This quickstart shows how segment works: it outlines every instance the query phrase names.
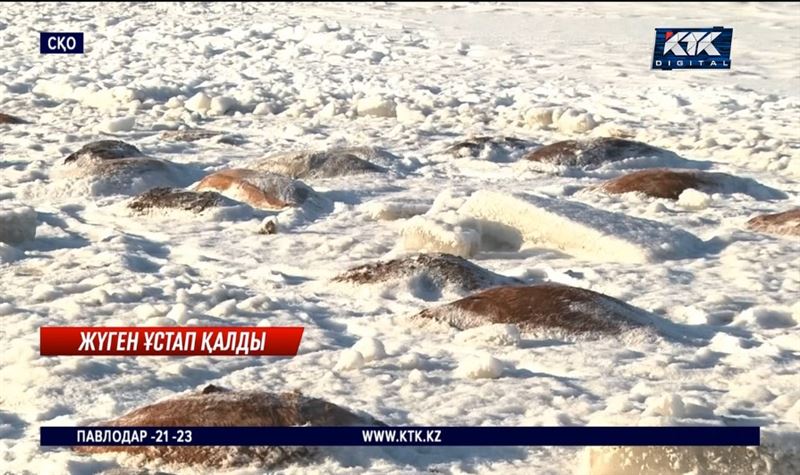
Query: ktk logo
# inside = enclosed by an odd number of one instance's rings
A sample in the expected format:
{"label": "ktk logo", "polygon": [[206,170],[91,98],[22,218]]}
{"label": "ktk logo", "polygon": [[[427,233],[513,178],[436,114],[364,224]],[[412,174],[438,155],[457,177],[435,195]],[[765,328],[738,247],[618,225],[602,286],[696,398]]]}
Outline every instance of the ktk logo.
{"label": "ktk logo", "polygon": [[652,69],[670,70],[675,69],[730,69],[730,59],[733,29],[721,27],[711,28],[656,28],[656,35]]}
{"label": "ktk logo", "polygon": [[[669,31],[665,33],[665,44],[663,54],[671,53],[677,56],[695,56],[704,52],[712,56],[719,56],[720,52],[715,48],[713,42],[721,33],[719,32],[686,32],[686,31],[674,33]],[[682,48],[681,43],[685,43],[686,49]]]}

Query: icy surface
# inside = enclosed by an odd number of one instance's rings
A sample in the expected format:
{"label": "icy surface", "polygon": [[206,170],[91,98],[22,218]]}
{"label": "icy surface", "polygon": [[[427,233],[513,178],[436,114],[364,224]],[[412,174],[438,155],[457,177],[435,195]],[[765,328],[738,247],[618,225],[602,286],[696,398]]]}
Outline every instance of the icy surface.
{"label": "icy surface", "polygon": [[[769,428],[768,455],[784,462],[796,448],[800,424],[798,296],[800,289],[800,242],[789,236],[747,231],[747,219],[800,206],[800,50],[796,47],[800,12],[795,4],[591,4],[385,3],[375,4],[162,3],[106,4],[4,4],[0,10],[0,112],[25,119],[26,124],[0,124],[0,203],[12,201],[36,210],[36,237],[11,246],[0,242],[0,467],[11,473],[96,473],[137,464],[123,458],[83,456],[66,449],[41,450],[38,426],[84,424],[114,418],[143,405],[212,383],[240,390],[301,391],[397,425],[753,424]],[[690,345],[665,338],[627,343],[520,338],[502,330],[469,338],[400,324],[400,318],[461,297],[453,291],[419,292],[420,283],[408,278],[387,286],[332,286],[331,279],[354,266],[398,257],[405,229],[419,229],[412,247],[463,249],[479,267],[530,283],[552,281],[601,292],[693,330],[699,336]],[[331,204],[322,210],[249,211],[231,219],[207,219],[185,211],[164,217],[132,215],[126,205],[132,196],[158,186],[186,188],[216,170],[245,167],[279,153],[358,146],[381,147],[397,158],[363,157],[390,172],[328,177],[308,183]],[[43,325],[305,325],[299,356],[292,358],[43,358],[38,355],[38,328]],[[309,465],[286,467],[286,473],[581,473],[583,448],[522,447],[332,449],[329,457]],[[636,157],[592,169],[543,174],[511,153],[453,156],[443,150],[469,137],[514,137],[535,145],[609,136],[634,140],[674,152],[670,157]],[[777,203],[737,192],[712,194],[710,206],[688,210],[671,201],[581,191],[631,170],[657,166],[705,170],[753,180],[787,194]],[[734,26],[734,61],[731,71],[651,71],[653,27],[677,24]],[[86,143],[103,139],[122,140],[169,167],[100,176],[62,160]],[[37,54],[39,31],[85,31],[86,55]],[[469,220],[459,210],[478,190],[489,190],[509,207],[487,201],[469,205],[496,215],[525,209],[513,227]],[[183,143],[160,139],[163,131],[202,129],[242,136],[236,147],[211,139]],[[386,357],[368,361],[354,345],[367,338],[382,342]],[[523,240],[543,217],[555,221],[544,240]],[[132,129],[103,130],[108,121],[135,117]],[[148,466],[150,473],[197,473],[189,468]],[[616,457],[599,458],[611,474],[621,472]],[[277,234],[259,233],[262,221],[275,219]],[[684,472],[704,473],[691,463],[675,465]],[[493,359],[469,359],[481,351]],[[264,472],[246,467],[238,475]],[[659,453],[633,453],[640,460]]]}

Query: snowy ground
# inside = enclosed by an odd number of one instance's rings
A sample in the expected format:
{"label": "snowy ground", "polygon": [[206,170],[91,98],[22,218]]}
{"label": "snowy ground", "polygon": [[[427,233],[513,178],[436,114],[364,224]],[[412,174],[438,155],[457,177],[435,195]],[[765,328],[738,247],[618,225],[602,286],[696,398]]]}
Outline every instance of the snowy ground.
{"label": "snowy ground", "polygon": [[[0,244],[0,471],[12,473],[94,473],[125,463],[111,456],[87,458],[65,449],[43,450],[38,445],[38,426],[92,423],[209,382],[239,389],[300,390],[398,425],[759,424],[775,451],[796,449],[800,425],[800,241],[744,231],[747,218],[800,204],[800,8],[795,4],[634,4],[623,5],[429,4],[330,5],[204,4],[4,4],[0,12],[0,111],[30,121],[24,125],[0,125],[0,214],[37,215],[36,238],[12,246]],[[425,210],[445,190],[437,205],[457,203],[478,189],[542,194],[657,221],[694,234],[705,242],[701,253],[685,259],[649,259],[646,264],[603,257],[581,258],[540,246],[477,253],[472,261],[495,272],[534,282],[549,279],[599,291],[657,313],[705,337],[689,345],[667,340],[566,342],[526,337],[517,345],[501,345],[415,328],[401,318],[461,296],[450,289],[432,296],[412,278],[362,289],[328,281],[346,268],[399,254],[403,221],[374,220],[375,203],[399,203]],[[308,181],[334,205],[317,216],[278,217],[292,224],[276,235],[260,235],[258,217],[131,216],[121,206],[127,196],[99,193],[81,180],[58,175],[60,161],[83,144],[104,137],[132,142],[150,156],[171,160],[201,174],[287,150],[345,145],[381,146],[398,156],[389,174]],[[789,195],[785,200],[757,199],[744,194],[717,194],[696,209],[661,200],[580,190],[621,172],[613,167],[591,173],[541,174],[516,161],[450,157],[441,153],[451,143],[470,135],[507,135],[545,145],[561,139],[622,134],[709,164],[711,170],[754,179]],[[39,325],[150,325],[305,325],[300,355],[290,359],[224,358],[39,358]],[[489,448],[336,450],[310,467],[288,467],[287,472],[573,473],[585,466],[585,449]],[[732,71],[668,72],[649,70],[656,26],[733,26]],[[85,31],[85,56],[39,56],[38,31]],[[163,141],[159,133],[182,125],[224,131],[244,139],[236,146],[208,139],[192,143]],[[388,354],[351,370],[339,358],[363,337],[380,339]],[[503,363],[495,378],[470,379],[470,358],[488,353]],[[187,101],[201,91],[212,99],[209,109],[193,112],[200,101]],[[553,108],[562,115],[553,125],[542,125]],[[192,468],[168,467],[170,472],[193,473]]]}

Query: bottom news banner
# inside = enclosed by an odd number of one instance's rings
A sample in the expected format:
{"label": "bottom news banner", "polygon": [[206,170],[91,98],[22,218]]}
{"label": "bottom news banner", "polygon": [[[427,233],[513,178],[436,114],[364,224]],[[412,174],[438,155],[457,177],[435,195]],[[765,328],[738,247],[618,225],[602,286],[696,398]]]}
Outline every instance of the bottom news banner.
{"label": "bottom news banner", "polygon": [[756,446],[760,444],[760,431],[758,427],[718,427],[714,426],[650,427],[408,427],[364,427],[41,427],[41,446],[117,446],[161,445],[184,446],[244,446],[273,445],[300,446],[338,446],[383,445],[406,446],[429,445],[454,446],[709,446]]}
{"label": "bottom news banner", "polygon": [[[218,427],[88,426],[82,427],[46,426],[40,427],[40,445],[45,446],[133,446],[156,445],[192,446],[345,446],[369,445],[511,446],[754,446],[761,444],[759,427],[696,426],[630,427],[572,426],[562,427],[505,427],[491,426],[469,427],[418,427],[372,426],[333,427],[319,426],[284,427],[280,426],[240,427],[232,426]],[[44,356],[133,356],[172,357],[205,355],[210,356],[290,357],[296,355],[304,331],[302,327],[43,327],[40,331],[40,353]]]}

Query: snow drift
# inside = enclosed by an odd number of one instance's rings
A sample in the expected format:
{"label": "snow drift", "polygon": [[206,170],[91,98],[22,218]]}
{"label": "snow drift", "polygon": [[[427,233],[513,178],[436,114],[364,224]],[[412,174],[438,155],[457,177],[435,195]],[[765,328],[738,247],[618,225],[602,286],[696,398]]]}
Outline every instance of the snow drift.
{"label": "snow drift", "polygon": [[504,245],[512,246],[521,239],[525,244],[555,248],[581,259],[630,263],[641,263],[670,259],[679,259],[695,256],[702,250],[703,242],[691,233],[662,223],[598,209],[581,203],[522,193],[505,193],[482,190],[472,194],[457,211],[415,217],[408,220],[402,232],[402,241],[405,248],[447,252],[463,256],[473,255],[480,250],[493,250]]}

